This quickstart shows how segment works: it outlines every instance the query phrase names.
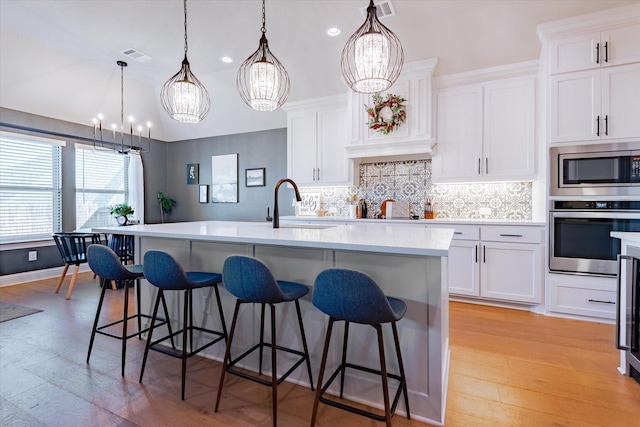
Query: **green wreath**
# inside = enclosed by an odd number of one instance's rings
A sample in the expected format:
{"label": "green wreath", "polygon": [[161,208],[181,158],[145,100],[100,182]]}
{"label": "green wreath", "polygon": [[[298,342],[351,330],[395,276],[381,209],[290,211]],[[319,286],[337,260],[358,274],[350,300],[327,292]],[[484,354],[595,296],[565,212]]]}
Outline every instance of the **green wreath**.
{"label": "green wreath", "polygon": [[407,100],[395,94],[388,93],[384,99],[379,93],[373,94],[373,107],[365,105],[369,120],[368,125],[370,129],[381,132],[386,135],[393,131],[406,121],[406,109],[403,103]]}

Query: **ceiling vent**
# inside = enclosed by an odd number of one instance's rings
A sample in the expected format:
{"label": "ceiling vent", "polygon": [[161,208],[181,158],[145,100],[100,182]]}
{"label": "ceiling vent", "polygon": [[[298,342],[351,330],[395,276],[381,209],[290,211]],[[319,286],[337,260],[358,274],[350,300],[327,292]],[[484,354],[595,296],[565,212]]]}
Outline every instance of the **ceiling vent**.
{"label": "ceiling vent", "polygon": [[132,48],[129,48],[122,51],[120,53],[136,61],[143,63],[153,59],[153,58],[136,49]]}
{"label": "ceiling vent", "polygon": [[[374,3],[376,7],[377,17],[380,19],[391,15],[395,15],[394,9],[390,0],[382,0]],[[362,7],[360,10],[364,18],[367,16],[367,7]]]}

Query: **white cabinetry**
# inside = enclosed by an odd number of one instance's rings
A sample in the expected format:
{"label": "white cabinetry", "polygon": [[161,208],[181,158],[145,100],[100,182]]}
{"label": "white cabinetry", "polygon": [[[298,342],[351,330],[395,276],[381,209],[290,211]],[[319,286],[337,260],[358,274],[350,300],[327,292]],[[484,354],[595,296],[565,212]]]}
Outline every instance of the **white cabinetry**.
{"label": "white cabinetry", "polygon": [[449,251],[448,276],[449,280],[449,291],[451,295],[529,304],[536,305],[542,302],[543,276],[542,247],[543,227],[503,226],[455,226],[456,232]]}
{"label": "white cabinetry", "polygon": [[603,140],[627,140],[640,138],[640,48],[640,7],[635,6],[615,9],[610,12],[593,13],[580,18],[541,25],[539,33],[545,47],[549,75],[548,84],[548,143]]}
{"label": "white cabinetry", "polygon": [[346,147],[348,158],[369,158],[401,156],[421,156],[430,154],[434,141],[432,130],[432,96],[431,77],[437,62],[436,58],[404,64],[402,73],[394,85],[386,91],[380,94],[384,97],[390,92],[406,99],[406,119],[404,123],[388,135],[369,129],[369,121],[365,106],[373,105],[372,96],[349,91],[350,133]]}
{"label": "white cabinetry", "polygon": [[477,180],[535,179],[535,76],[526,76],[444,89],[437,91],[437,145],[433,161],[433,180],[443,182]]}
{"label": "white cabinetry", "polygon": [[603,277],[560,274],[549,274],[549,311],[559,313],[615,320],[616,296],[616,279]]}
{"label": "white cabinetry", "polygon": [[549,79],[549,139],[551,143],[561,142],[637,138],[640,134],[640,63],[585,71],[554,75]]}
{"label": "white cabinetry", "polygon": [[347,137],[346,118],[347,106],[346,97],[340,96],[312,100],[308,102],[292,104],[287,106],[287,156],[288,176],[294,180],[298,185],[353,185],[352,161],[347,158],[344,149],[344,143]]}

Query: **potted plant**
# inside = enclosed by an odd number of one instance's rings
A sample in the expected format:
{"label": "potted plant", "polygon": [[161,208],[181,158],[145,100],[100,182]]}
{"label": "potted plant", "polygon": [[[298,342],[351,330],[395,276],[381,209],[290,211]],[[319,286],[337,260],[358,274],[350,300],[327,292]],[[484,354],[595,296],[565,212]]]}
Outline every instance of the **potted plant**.
{"label": "potted plant", "polygon": [[128,215],[132,215],[134,213],[134,209],[126,203],[122,203],[110,207],[110,214],[116,216],[116,219],[119,225],[125,225],[128,221]]}
{"label": "potted plant", "polygon": [[159,202],[160,206],[161,214],[161,222],[164,223],[165,215],[169,215],[171,212],[173,207],[175,206],[176,202],[175,200],[163,194],[160,190],[157,194],[157,198]]}

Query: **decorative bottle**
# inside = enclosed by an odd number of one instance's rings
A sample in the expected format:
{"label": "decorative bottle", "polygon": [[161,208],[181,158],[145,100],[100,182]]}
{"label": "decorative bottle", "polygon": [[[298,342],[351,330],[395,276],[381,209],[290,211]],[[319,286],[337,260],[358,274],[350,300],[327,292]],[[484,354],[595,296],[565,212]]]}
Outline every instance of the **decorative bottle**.
{"label": "decorative bottle", "polygon": [[424,219],[434,219],[435,215],[433,208],[429,199],[426,199],[424,207]]}

